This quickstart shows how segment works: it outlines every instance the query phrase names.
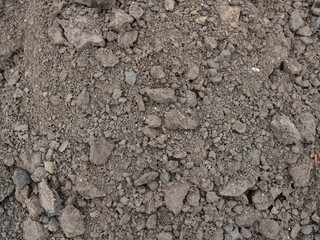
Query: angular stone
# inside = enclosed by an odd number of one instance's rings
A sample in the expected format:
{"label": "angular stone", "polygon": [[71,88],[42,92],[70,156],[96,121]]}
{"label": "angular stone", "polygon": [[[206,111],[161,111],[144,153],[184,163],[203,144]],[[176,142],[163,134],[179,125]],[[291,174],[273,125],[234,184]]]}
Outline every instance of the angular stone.
{"label": "angular stone", "polygon": [[173,240],[172,234],[168,232],[160,232],[157,236],[157,240]]}
{"label": "angular stone", "polygon": [[126,32],[120,35],[119,34],[118,42],[118,46],[123,48],[127,48],[132,47],[137,40],[138,38],[138,31],[129,31],[131,32]]}
{"label": "angular stone", "polygon": [[197,103],[197,97],[195,93],[191,91],[187,90],[189,91],[186,91],[186,95],[187,101],[188,106],[192,108],[195,107],[196,107]]}
{"label": "angular stone", "polygon": [[111,155],[114,148],[114,144],[111,142],[104,139],[102,139],[90,145],[90,162],[96,165],[102,165],[106,163],[109,159]]}
{"label": "angular stone", "polygon": [[111,29],[117,32],[119,32],[127,25],[128,25],[134,21],[134,19],[128,14],[124,11],[120,9],[116,9],[115,11],[114,9],[114,19],[111,21],[109,26],[110,28]]}
{"label": "angular stone", "polygon": [[197,120],[187,117],[177,110],[175,108],[174,110],[170,110],[165,116],[165,125],[168,129],[173,130],[190,130],[195,129],[199,126],[199,122]]}
{"label": "angular stone", "polygon": [[60,212],[62,208],[62,201],[58,194],[54,189],[50,189],[50,187],[48,185],[46,180],[44,179],[38,184],[39,196],[40,204],[42,207],[47,213],[50,216],[58,215]]}
{"label": "angular stone", "polygon": [[159,66],[153,66],[150,71],[150,72],[152,76],[153,77],[157,79],[161,79],[165,77],[165,72],[163,70],[162,66],[158,65]]}
{"label": "angular stone", "polygon": [[226,3],[219,1],[218,0],[215,6],[222,21],[223,21],[228,24],[229,24],[233,27],[235,27],[239,26],[239,22],[240,12],[241,11],[240,7],[232,7],[230,6]]}
{"label": "angular stone", "polygon": [[192,206],[196,206],[195,207],[199,206],[200,197],[200,193],[198,188],[195,189],[191,190],[190,190],[187,196],[187,203]]}
{"label": "angular stone", "polygon": [[12,179],[14,183],[18,189],[21,189],[26,185],[31,183],[31,180],[28,173],[24,170],[20,170],[22,169],[18,170],[15,170],[13,175]]}
{"label": "angular stone", "polygon": [[85,230],[85,224],[83,219],[84,217],[80,211],[72,205],[67,205],[63,210],[61,215],[58,217],[62,229],[65,235],[69,238],[73,238],[81,235],[84,234]]}
{"label": "angular stone", "polygon": [[272,132],[273,130],[274,135],[278,140],[280,142],[286,145],[288,145],[296,143],[300,141],[301,139],[301,135],[300,133],[294,124],[287,116],[283,115],[279,115],[274,117],[270,125]]}
{"label": "angular stone", "polygon": [[124,214],[120,220],[119,225],[121,226],[125,225],[129,223],[131,219],[131,215],[129,214]]}
{"label": "angular stone", "polygon": [[298,11],[297,9],[293,11],[290,16],[289,22],[289,26],[292,31],[296,31],[305,24],[304,23],[304,22],[300,14],[299,9]]}
{"label": "angular stone", "polygon": [[119,59],[112,51],[113,50],[105,49],[102,48],[97,50],[95,55],[96,59],[100,62],[103,67],[114,67],[118,64],[120,60]]}
{"label": "angular stone", "polygon": [[5,187],[2,186],[0,189],[0,203],[2,202],[8,197],[12,194],[15,189],[14,185],[13,184]]}
{"label": "angular stone", "polygon": [[194,80],[198,77],[200,72],[200,68],[197,66],[192,66],[192,68],[191,66],[187,72],[186,72],[185,76],[186,80]]}
{"label": "angular stone", "polygon": [[221,189],[220,194],[221,196],[238,197],[240,196],[255,185],[256,184],[256,180],[250,180],[244,179],[246,180],[240,180],[232,181],[227,184]]}
{"label": "angular stone", "polygon": [[278,223],[274,220],[270,219],[262,219],[259,226],[259,231],[262,235],[268,239],[277,239],[278,236],[277,236],[280,231],[280,227]]}
{"label": "angular stone", "polygon": [[175,92],[173,89],[167,88],[163,88],[151,89],[147,88],[146,91],[146,93],[150,99],[151,99],[155,102],[164,104],[168,104],[176,102],[177,98],[176,100]]}
{"label": "angular stone", "polygon": [[243,213],[241,214],[235,218],[235,224],[236,222],[238,226],[247,228],[251,228],[254,223],[258,221],[261,217],[261,213],[257,210],[253,208],[246,208],[245,211],[241,212]]}
{"label": "angular stone", "polygon": [[76,180],[76,189],[80,195],[86,199],[91,199],[103,197],[107,194],[106,193],[98,189],[96,186],[89,182],[85,180],[80,177],[79,176]]}
{"label": "angular stone", "polygon": [[165,190],[165,199],[166,207],[172,212],[176,215],[178,215],[181,211],[183,206],[183,202],[188,193],[190,189],[190,187],[188,183],[181,183],[172,186]]}
{"label": "angular stone", "polygon": [[136,82],[137,76],[137,75],[134,71],[130,70],[131,71],[125,71],[125,80],[129,85],[134,86]]}
{"label": "angular stone", "polygon": [[66,45],[67,41],[64,37],[63,35],[63,31],[61,26],[60,25],[57,21],[54,21],[52,25],[52,26],[49,27],[48,31],[48,35],[51,40],[52,43],[58,45]]}
{"label": "angular stone", "polygon": [[204,46],[205,46],[207,50],[211,51],[215,49],[216,47],[217,49],[218,44],[215,38],[213,37],[205,37],[204,40]]}
{"label": "angular stone", "polygon": [[161,126],[161,118],[156,115],[149,115],[146,120],[146,125],[147,123],[148,127],[153,128],[157,128]]}
{"label": "angular stone", "polygon": [[304,163],[292,167],[289,169],[289,173],[292,178],[294,182],[295,186],[300,187],[307,186],[309,182],[310,178],[311,170],[311,165],[309,164]]}
{"label": "angular stone", "polygon": [[29,218],[28,218],[23,222],[22,226],[23,234],[23,239],[26,240],[43,240],[48,239],[49,236],[48,233],[41,224]]}
{"label": "angular stone", "polygon": [[165,8],[167,11],[173,11],[175,6],[175,1],[173,0],[164,0]]}
{"label": "angular stone", "polygon": [[96,7],[106,9],[110,9],[115,5],[116,1],[117,0],[73,0],[77,3],[84,5],[88,7]]}
{"label": "angular stone", "polygon": [[129,14],[137,20],[138,20],[143,16],[144,12],[144,10],[137,4],[139,3],[133,2],[132,2],[129,8]]}
{"label": "angular stone", "polygon": [[300,131],[302,138],[306,143],[311,143],[315,142],[316,138],[316,120],[314,116],[312,114],[308,113],[301,113],[299,117],[299,123],[298,127]]}
{"label": "angular stone", "polygon": [[246,132],[246,124],[243,123],[239,121],[235,121],[233,124],[232,129],[236,132],[242,134]]}
{"label": "angular stone", "polygon": [[136,186],[140,186],[148,183],[158,178],[159,174],[158,172],[152,171],[153,172],[149,172],[144,174],[134,181],[134,185]]}
{"label": "angular stone", "polygon": [[301,64],[295,59],[293,58],[288,58],[290,59],[286,59],[283,63],[284,70],[290,74],[295,75],[299,74],[301,72],[302,68]]}

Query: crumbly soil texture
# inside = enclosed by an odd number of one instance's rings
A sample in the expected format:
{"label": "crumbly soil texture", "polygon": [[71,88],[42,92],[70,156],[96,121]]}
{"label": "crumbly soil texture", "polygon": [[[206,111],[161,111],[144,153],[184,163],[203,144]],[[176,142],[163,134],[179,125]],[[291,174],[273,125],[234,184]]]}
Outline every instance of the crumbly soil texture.
{"label": "crumbly soil texture", "polygon": [[91,239],[220,240],[253,239],[283,239],[320,240],[320,235],[320,86],[320,0],[130,0],[0,0],[0,239],[25,240],[66,239],[87,240]]}

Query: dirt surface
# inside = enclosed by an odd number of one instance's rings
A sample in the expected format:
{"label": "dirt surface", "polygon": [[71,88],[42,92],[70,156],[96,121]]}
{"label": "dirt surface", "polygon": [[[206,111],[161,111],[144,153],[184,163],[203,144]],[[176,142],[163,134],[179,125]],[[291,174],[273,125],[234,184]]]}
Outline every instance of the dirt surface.
{"label": "dirt surface", "polygon": [[213,1],[175,0],[76,0],[72,1],[0,0],[0,138],[0,239],[40,240],[45,239],[155,239],[159,240],[194,239],[234,240],[239,239],[320,239],[320,162],[317,154],[320,150],[320,74],[319,70],[320,50],[320,1],[248,0],[219,0]]}

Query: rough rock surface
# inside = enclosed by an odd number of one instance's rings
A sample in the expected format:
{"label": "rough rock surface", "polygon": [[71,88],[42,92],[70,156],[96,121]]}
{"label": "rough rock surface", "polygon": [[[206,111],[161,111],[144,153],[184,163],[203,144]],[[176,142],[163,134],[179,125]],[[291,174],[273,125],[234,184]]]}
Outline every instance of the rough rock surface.
{"label": "rough rock surface", "polygon": [[114,144],[111,142],[104,139],[102,139],[90,145],[90,162],[96,165],[101,165],[106,163],[110,157],[112,153],[113,147],[114,149]]}
{"label": "rough rock surface", "polygon": [[168,188],[165,192],[165,199],[166,207],[172,212],[176,215],[180,213],[181,212],[184,200],[188,193],[190,189],[190,188],[189,184],[185,183],[182,183],[175,185]]}
{"label": "rough rock surface", "polygon": [[23,239],[26,240],[42,240],[47,239],[49,235],[48,233],[40,223],[32,220],[33,219],[27,218],[23,223]]}
{"label": "rough rock surface", "polygon": [[71,237],[76,237],[81,235],[84,234],[85,230],[85,224],[84,222],[82,213],[77,208],[72,205],[68,205],[63,209],[62,213],[59,217],[59,221],[62,229],[66,236],[70,238]]}
{"label": "rough rock surface", "polygon": [[270,125],[271,128],[276,138],[282,143],[287,145],[297,143],[301,140],[301,135],[299,131],[292,121],[286,116],[282,115],[281,115],[274,117]]}
{"label": "rough rock surface", "polygon": [[199,122],[196,120],[192,118],[186,116],[181,113],[180,111],[176,110],[170,110],[165,116],[165,125],[168,129],[175,130],[190,130],[195,129],[199,126]]}
{"label": "rough rock surface", "polygon": [[60,212],[62,208],[62,201],[58,194],[55,190],[50,188],[46,180],[42,180],[38,185],[40,203],[42,207],[47,213],[50,216],[58,215]]}

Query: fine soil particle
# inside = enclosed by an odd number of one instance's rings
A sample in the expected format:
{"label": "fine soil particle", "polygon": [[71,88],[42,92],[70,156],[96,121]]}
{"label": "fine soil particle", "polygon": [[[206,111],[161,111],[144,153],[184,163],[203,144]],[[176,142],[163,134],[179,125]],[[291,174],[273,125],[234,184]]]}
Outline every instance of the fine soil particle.
{"label": "fine soil particle", "polygon": [[320,68],[319,64],[320,0],[300,1],[218,0],[214,1],[174,0],[125,1],[120,0],[26,1],[0,0],[0,173],[0,239],[147,239],[170,240],[176,239],[219,240],[248,239],[319,239],[320,223],[320,168],[318,156],[320,149]]}

